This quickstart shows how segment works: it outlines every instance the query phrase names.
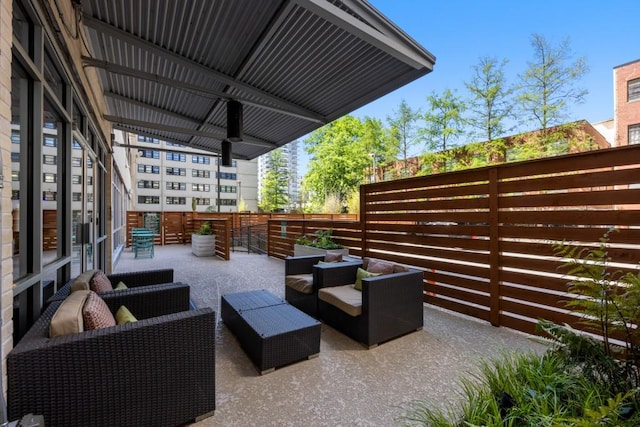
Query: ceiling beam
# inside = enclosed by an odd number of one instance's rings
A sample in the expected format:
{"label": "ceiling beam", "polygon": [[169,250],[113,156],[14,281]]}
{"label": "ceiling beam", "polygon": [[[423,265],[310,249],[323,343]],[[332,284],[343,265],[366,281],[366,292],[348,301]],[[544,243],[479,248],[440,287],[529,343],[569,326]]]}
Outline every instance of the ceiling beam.
{"label": "ceiling beam", "polygon": [[[119,124],[137,127],[152,129],[164,132],[171,132],[186,135],[214,139],[220,141],[226,138],[226,131],[222,133],[215,132],[210,132],[176,126],[166,125],[139,120],[132,119],[110,115],[103,115],[104,119],[114,124]],[[261,141],[249,139],[245,139],[235,144],[246,144],[272,148],[273,149],[278,148],[278,145],[274,143],[268,143]]]}
{"label": "ceiling beam", "polygon": [[294,117],[321,124],[326,124],[328,121],[326,117],[317,114],[311,115],[304,115],[292,109],[250,99],[240,96],[232,96],[225,92],[221,91],[217,91],[201,86],[169,78],[163,77],[157,74],[144,72],[133,68],[114,64],[107,61],[91,58],[84,56],[82,60],[85,66],[98,68],[114,74],[127,76],[153,82],[171,87],[193,92],[205,97],[227,101],[234,99],[240,101],[244,104]]}
{"label": "ceiling beam", "polygon": [[[410,49],[377,29],[364,23],[356,18],[325,0],[292,0],[301,7],[313,13],[329,22],[361,39],[381,50],[393,57],[407,64],[416,69],[427,69],[432,70],[435,59],[434,57],[421,54],[416,50]],[[396,34],[399,31],[395,29]],[[372,8],[369,12],[373,12]]]}
{"label": "ceiling beam", "polygon": [[263,99],[268,102],[272,103],[277,107],[299,114],[306,117],[323,117],[315,112],[283,99],[245,83],[241,82],[223,73],[214,70],[189,58],[180,55],[134,35],[86,14],[83,17],[83,23],[88,27],[130,44],[146,51],[150,51],[160,56],[168,59],[189,69],[196,70],[207,77]]}

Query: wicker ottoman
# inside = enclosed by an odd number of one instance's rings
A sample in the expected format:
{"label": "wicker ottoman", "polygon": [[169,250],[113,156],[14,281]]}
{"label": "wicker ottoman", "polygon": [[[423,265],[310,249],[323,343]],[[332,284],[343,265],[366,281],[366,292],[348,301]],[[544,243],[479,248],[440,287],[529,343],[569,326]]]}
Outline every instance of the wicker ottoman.
{"label": "wicker ottoman", "polygon": [[316,320],[265,290],[259,290],[223,295],[221,299],[221,316],[223,321],[235,335],[243,349],[257,367],[261,374],[272,372],[275,368],[318,356],[320,349],[320,323]]}

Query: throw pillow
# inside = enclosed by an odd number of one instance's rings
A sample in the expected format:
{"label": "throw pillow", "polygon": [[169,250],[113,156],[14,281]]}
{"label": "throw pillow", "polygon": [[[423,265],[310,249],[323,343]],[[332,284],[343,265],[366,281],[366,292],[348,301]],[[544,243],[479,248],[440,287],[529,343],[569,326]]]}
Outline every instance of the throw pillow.
{"label": "throw pillow", "polygon": [[116,290],[127,289],[129,288],[121,281],[120,281],[114,289]]}
{"label": "throw pillow", "polygon": [[325,254],[324,261],[327,262],[340,262],[344,259],[342,253],[337,252],[333,252],[327,251]]}
{"label": "throw pillow", "polygon": [[118,325],[129,323],[137,322],[137,318],[128,310],[126,306],[122,305],[118,310],[115,316],[117,326]]}
{"label": "throw pillow", "polygon": [[357,290],[362,290],[362,279],[381,275],[381,273],[375,273],[367,271],[361,268],[358,268],[357,271],[356,277],[356,281],[354,287]]}
{"label": "throw pillow", "polygon": [[90,282],[90,289],[97,293],[101,293],[113,290],[112,285],[108,278],[103,271],[98,271],[93,277]]}
{"label": "throw pillow", "polygon": [[83,312],[84,326],[85,330],[90,330],[113,326],[117,325],[115,319],[104,300],[98,296],[95,292],[90,291],[84,305]]}
{"label": "throw pillow", "polygon": [[50,324],[49,333],[50,338],[70,334],[84,332],[83,307],[90,291],[86,290],[79,290],[70,294],[60,305],[52,317]]}
{"label": "throw pillow", "polygon": [[374,273],[386,274],[390,274],[394,272],[394,264],[387,262],[382,261],[375,259],[370,259],[366,269],[366,271]]}

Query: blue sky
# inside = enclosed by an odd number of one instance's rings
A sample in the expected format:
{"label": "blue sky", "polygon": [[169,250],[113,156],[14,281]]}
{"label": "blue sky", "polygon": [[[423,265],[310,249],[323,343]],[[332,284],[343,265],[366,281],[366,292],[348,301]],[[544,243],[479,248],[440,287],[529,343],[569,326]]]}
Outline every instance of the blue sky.
{"label": "blue sky", "polygon": [[[386,125],[386,119],[404,98],[412,108],[426,108],[426,96],[434,91],[439,94],[448,89],[457,90],[459,95],[467,95],[463,82],[471,79],[473,67],[483,55],[507,59],[506,80],[514,83],[518,74],[522,73],[533,56],[530,40],[533,33],[539,33],[555,46],[567,36],[574,55],[585,57],[590,69],[581,84],[590,91],[584,104],[573,106],[570,113],[572,120],[585,119],[593,123],[613,118],[613,67],[640,59],[640,26],[638,22],[640,0],[610,0],[606,1],[586,0],[532,0],[368,0],[371,4],[437,58],[433,72],[353,112],[358,117],[370,116],[381,119]],[[300,157],[306,162],[306,153],[302,152]],[[306,165],[302,165],[302,174],[306,169]]]}

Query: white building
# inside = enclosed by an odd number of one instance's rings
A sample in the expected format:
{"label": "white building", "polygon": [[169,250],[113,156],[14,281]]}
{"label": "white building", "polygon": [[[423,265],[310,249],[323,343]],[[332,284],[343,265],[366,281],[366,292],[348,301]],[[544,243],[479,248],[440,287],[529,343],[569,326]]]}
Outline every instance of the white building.
{"label": "white building", "polygon": [[[298,146],[302,143],[299,141],[294,141],[279,148],[282,152],[286,160],[286,167],[290,174],[290,178],[288,181],[288,187],[287,192],[289,197],[290,209],[294,209],[299,207],[300,178],[298,174]],[[267,170],[269,169],[269,154],[266,154],[258,157],[258,199],[260,199],[260,194]]]}
{"label": "white building", "polygon": [[210,152],[194,149],[182,145],[140,135],[128,134],[129,145],[136,148],[137,153],[132,170],[134,187],[133,208],[139,211],[155,212],[166,211],[191,211],[195,199],[196,211],[237,212],[243,200],[245,211],[257,211],[257,160],[248,161],[234,159],[231,167],[219,165],[219,158]]}

